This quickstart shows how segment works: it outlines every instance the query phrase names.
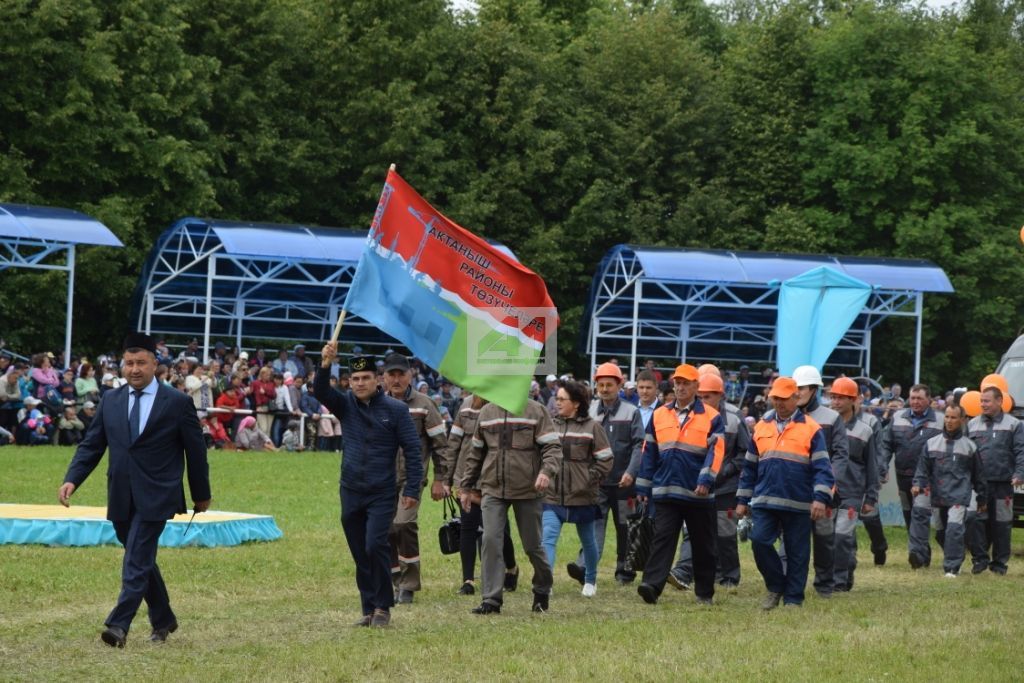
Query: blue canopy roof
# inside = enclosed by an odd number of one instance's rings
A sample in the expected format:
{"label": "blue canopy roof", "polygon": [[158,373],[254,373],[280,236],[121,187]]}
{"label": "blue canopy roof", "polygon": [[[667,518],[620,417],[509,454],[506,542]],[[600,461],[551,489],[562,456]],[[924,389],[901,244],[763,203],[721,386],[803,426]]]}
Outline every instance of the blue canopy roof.
{"label": "blue canopy roof", "polygon": [[[367,231],[328,227],[239,222],[188,217],[178,220],[158,238],[146,260],[133,296],[131,321],[140,329],[161,335],[203,336],[205,330],[207,291],[210,295],[210,335],[214,341],[234,340],[240,347],[248,340],[296,340],[319,343],[329,338],[348,291],[366,241]],[[372,347],[400,346],[394,339],[357,317],[348,316],[340,340]],[[516,258],[504,245],[494,244],[504,252]]]}
{"label": "blue canopy roof", "polygon": [[829,363],[870,370],[870,331],[888,316],[921,317],[920,297],[925,293],[953,293],[953,287],[943,270],[927,260],[822,255],[745,252],[718,250],[619,245],[609,249],[596,270],[583,317],[579,347],[596,364],[612,356],[635,363],[636,358],[775,364],[778,293],[782,282],[824,265],[873,287],[867,303],[833,354]]}
{"label": "blue canopy roof", "polygon": [[819,266],[827,266],[881,289],[952,293],[953,287],[943,270],[929,261],[921,259],[904,259],[759,252],[740,252],[705,249],[679,249],[620,245],[612,249],[609,255],[619,250],[632,251],[643,267],[644,277],[650,280],[763,284],[783,281]]}
{"label": "blue canopy roof", "polygon": [[0,204],[0,236],[22,240],[54,243],[96,245],[122,247],[120,240],[104,225],[90,216],[70,209],[19,204]]}

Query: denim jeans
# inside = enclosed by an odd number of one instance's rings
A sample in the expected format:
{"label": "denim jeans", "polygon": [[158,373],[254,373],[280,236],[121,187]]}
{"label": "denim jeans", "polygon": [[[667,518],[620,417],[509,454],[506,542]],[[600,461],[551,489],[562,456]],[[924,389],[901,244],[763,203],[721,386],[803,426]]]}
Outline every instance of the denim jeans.
{"label": "denim jeans", "polygon": [[[595,522],[575,523],[583,551],[585,566],[585,583],[595,584],[599,559],[599,555],[595,535]],[[550,566],[554,567],[557,543],[561,532],[562,523],[556,513],[546,509],[543,514],[543,544],[545,548]]]}

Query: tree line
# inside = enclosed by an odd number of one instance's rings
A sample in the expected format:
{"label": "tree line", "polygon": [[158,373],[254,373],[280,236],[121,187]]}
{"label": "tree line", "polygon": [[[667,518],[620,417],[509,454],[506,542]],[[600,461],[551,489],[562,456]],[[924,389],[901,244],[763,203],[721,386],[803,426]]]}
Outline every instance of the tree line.
{"label": "tree line", "polygon": [[[369,225],[389,163],[453,220],[508,245],[545,279],[560,310],[563,363],[587,367],[573,351],[593,270],[606,250],[617,243],[926,258],[946,269],[957,294],[926,296],[923,379],[941,387],[972,381],[991,371],[1019,328],[1024,295],[1020,231],[1024,216],[1024,1],[976,0],[942,13],[897,0],[735,0],[713,5],[696,0],[482,0],[474,11],[453,10],[445,0],[185,0],[159,4],[144,0],[0,0],[0,201],[72,207],[98,217],[120,237],[126,249],[80,249],[75,305],[75,347],[91,353],[114,347],[128,325],[129,297],[154,238],[182,215],[362,228]],[[0,279],[0,333],[12,348],[61,347],[63,337],[63,274],[7,270]],[[873,370],[895,380],[911,379],[913,325],[892,321],[874,334]]]}

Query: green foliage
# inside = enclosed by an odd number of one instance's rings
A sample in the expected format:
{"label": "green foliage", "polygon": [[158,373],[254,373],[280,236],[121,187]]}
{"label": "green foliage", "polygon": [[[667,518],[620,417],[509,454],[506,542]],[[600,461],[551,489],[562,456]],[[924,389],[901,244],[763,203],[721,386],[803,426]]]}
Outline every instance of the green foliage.
{"label": "green foliage", "polygon": [[[622,243],[930,258],[947,271],[958,293],[926,298],[924,380],[942,386],[969,383],[990,370],[1020,326],[1024,301],[1017,230],[1024,220],[1024,16],[1020,0],[974,0],[959,10],[937,13],[897,0],[739,0],[713,5],[696,0],[481,0],[477,13],[454,12],[445,0],[314,2],[310,0],[144,2],[0,0],[0,200],[72,207],[96,216],[116,232],[126,249],[79,249],[75,345],[90,354],[110,347],[126,328],[130,295],[154,238],[174,220],[185,215],[362,227],[369,223],[388,163],[398,163],[401,174],[456,222],[510,245],[522,260],[544,276],[562,313],[561,364],[584,366],[573,348],[593,270],[607,248]],[[7,272],[0,279],[0,331],[15,349],[58,347],[62,341],[64,282],[61,275]],[[895,320],[876,329],[872,369],[894,379],[909,380],[914,329]]]}

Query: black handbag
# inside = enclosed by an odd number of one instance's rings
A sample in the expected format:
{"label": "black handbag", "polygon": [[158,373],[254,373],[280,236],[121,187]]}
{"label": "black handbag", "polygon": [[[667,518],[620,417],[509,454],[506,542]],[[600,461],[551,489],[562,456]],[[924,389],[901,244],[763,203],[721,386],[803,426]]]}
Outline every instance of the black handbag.
{"label": "black handbag", "polygon": [[655,519],[648,515],[648,504],[637,503],[635,511],[627,517],[627,530],[628,552],[625,565],[626,571],[643,571],[649,558],[653,543],[655,528]]}
{"label": "black handbag", "polygon": [[461,528],[461,519],[458,515],[458,508],[453,496],[445,497],[444,504],[444,521],[438,531],[438,539],[441,552],[446,555],[457,553],[460,551]]}

